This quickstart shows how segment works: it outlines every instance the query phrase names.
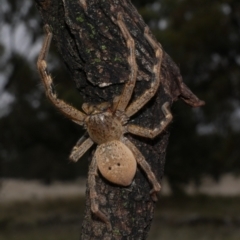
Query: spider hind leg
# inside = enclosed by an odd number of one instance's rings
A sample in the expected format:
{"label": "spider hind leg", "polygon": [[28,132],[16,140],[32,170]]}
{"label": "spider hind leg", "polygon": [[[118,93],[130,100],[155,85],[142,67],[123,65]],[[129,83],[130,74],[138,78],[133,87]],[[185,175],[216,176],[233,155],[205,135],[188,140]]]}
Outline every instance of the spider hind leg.
{"label": "spider hind leg", "polygon": [[112,230],[111,229],[111,224],[109,219],[100,209],[99,211],[98,197],[96,189],[96,176],[98,176],[97,169],[98,171],[96,159],[95,154],[91,162],[88,175],[88,180],[90,196],[90,201],[91,209],[92,213],[105,223],[107,224],[108,229]]}
{"label": "spider hind leg", "polygon": [[141,167],[142,169],[146,174],[149,181],[153,186],[152,190],[150,191],[150,195],[151,195],[153,200],[156,201],[157,201],[157,195],[155,194],[161,190],[161,186],[157,179],[156,179],[155,175],[152,170],[150,166],[142,154],[132,142],[126,138],[124,138],[123,141],[133,153],[137,162]]}

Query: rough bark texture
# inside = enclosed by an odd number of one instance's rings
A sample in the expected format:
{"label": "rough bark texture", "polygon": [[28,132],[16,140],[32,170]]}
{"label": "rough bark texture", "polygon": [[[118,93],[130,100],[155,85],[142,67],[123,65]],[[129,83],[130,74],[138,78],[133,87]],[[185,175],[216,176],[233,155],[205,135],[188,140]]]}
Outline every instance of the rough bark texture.
{"label": "rough bark texture", "polygon": [[[67,0],[63,1],[55,0],[36,0],[37,6],[42,16],[44,24],[50,24],[54,37],[54,42],[62,56],[80,93],[86,102],[96,103],[106,101],[112,101],[113,97],[120,94],[124,83],[128,79],[129,67],[127,62],[128,50],[120,31],[115,22],[118,12],[123,12],[124,20],[136,43],[136,55],[138,67],[138,76],[133,98],[136,98],[150,86],[151,80],[151,69],[155,60],[153,51],[143,36],[145,24],[130,0]],[[81,232],[83,240],[92,239],[146,239],[152,221],[155,204],[149,194],[151,186],[143,172],[139,168],[131,187],[118,187],[107,182],[101,177],[97,178],[97,187],[100,209],[109,216],[112,224],[112,231],[108,230],[105,224],[97,219],[91,214],[88,188],[86,195],[86,210]],[[167,101],[171,103],[181,97],[189,105],[196,107],[203,104],[186,86],[183,82],[178,68],[165,52],[161,69],[161,85],[155,97],[138,113],[132,118],[133,122],[142,126],[153,128],[158,124],[163,117],[161,110],[162,104]],[[128,135],[129,139],[139,148],[151,166],[159,181],[162,179],[169,133],[165,130],[160,136],[153,140]]]}

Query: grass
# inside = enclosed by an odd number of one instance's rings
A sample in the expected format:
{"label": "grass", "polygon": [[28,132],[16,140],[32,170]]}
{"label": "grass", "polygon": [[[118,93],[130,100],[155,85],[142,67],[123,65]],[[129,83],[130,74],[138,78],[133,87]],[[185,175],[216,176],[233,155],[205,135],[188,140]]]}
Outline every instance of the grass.
{"label": "grass", "polygon": [[67,224],[73,222],[80,221],[83,215],[84,203],[84,199],[74,198],[70,199],[61,199],[49,200],[44,202],[40,201],[36,202],[20,202],[0,205],[0,230],[11,230],[20,226],[23,228],[33,228],[41,226],[47,226],[53,224],[61,224],[59,225]]}
{"label": "grass", "polygon": [[[202,196],[188,197],[161,197],[158,203],[152,227],[148,240],[193,240],[240,240],[240,198],[218,197],[210,197]],[[79,239],[81,226],[81,221],[83,217],[84,207],[84,199],[74,198],[72,199],[60,199],[50,200],[46,202],[29,202],[0,205],[0,240],[72,240]]]}
{"label": "grass", "polygon": [[28,229],[13,229],[9,231],[0,232],[0,239],[3,240],[69,240],[67,239],[75,240],[79,240],[80,233],[79,232],[79,226],[75,225],[69,225],[71,226],[66,225],[68,226],[59,226],[39,227],[32,227]]}
{"label": "grass", "polygon": [[150,233],[149,240],[205,240],[239,240],[240,238],[240,231],[239,227],[231,226],[218,226],[210,224],[197,225],[193,226],[190,225],[174,226],[166,224],[158,224],[155,222],[152,227],[152,231]]}
{"label": "grass", "polygon": [[240,197],[211,197],[204,195],[200,195],[196,196],[192,196],[170,197],[163,197],[159,200],[155,217],[160,217],[166,215],[170,217],[172,216],[175,218],[181,218],[185,216],[195,215],[204,217],[209,218],[223,218],[227,217],[236,218],[234,217],[240,218]]}

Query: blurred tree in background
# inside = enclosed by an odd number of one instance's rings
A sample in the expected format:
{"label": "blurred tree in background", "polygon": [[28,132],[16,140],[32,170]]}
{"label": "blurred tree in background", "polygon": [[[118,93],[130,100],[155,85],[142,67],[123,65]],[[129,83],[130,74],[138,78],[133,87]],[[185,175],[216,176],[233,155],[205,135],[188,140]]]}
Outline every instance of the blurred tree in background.
{"label": "blurred tree in background", "polygon": [[[133,2],[166,51],[180,67],[184,81],[198,97],[206,101],[206,106],[199,109],[190,109],[180,102],[174,104],[173,109],[174,120],[171,126],[171,136],[167,154],[165,174],[167,176],[173,190],[178,191],[182,184],[192,181],[199,184],[202,176],[209,175],[217,180],[222,174],[230,172],[236,174],[240,173],[240,148],[238,147],[240,140],[240,5],[238,0],[209,1],[205,0],[147,0],[135,0]],[[0,15],[0,160],[0,177],[7,177],[39,178],[48,181],[55,179],[72,179],[87,173],[86,167],[87,161],[82,160],[77,164],[71,164],[67,161],[69,152],[82,133],[82,129],[60,115],[45,97],[35,65],[42,40],[43,34],[40,17],[31,1],[25,0],[20,2],[2,0]],[[69,81],[65,81],[69,76],[65,67],[62,67],[61,58],[53,47],[49,63],[60,97],[71,103],[76,107],[80,107],[82,103],[74,85],[69,86]]]}
{"label": "blurred tree in background", "polygon": [[238,147],[240,135],[240,46],[240,2],[236,0],[217,1],[197,0],[185,0],[181,1],[171,0],[156,1],[150,8],[142,8],[142,12],[155,34],[166,50],[180,67],[185,83],[202,99],[206,101],[206,106],[199,109],[188,109],[180,103],[175,104],[173,111],[175,118],[172,127],[172,135],[168,152],[165,172],[173,188],[178,188],[180,183],[187,183],[190,179],[198,183],[203,175],[210,175],[216,179],[222,174],[228,172],[239,173],[240,167],[240,152]]}
{"label": "blurred tree in background", "polygon": [[[4,1],[1,16],[2,27],[0,36],[3,47],[0,62],[1,99],[0,106],[1,110],[0,129],[0,158],[1,164],[0,173],[2,177],[11,177],[38,178],[48,182],[54,179],[72,179],[86,172],[86,163],[72,164],[68,163],[68,156],[71,149],[77,140],[83,133],[82,129],[78,127],[60,114],[56,110],[49,102],[45,96],[36,67],[36,59],[42,43],[43,35],[41,20],[35,6],[32,2],[26,0],[21,2],[11,1]],[[51,66],[58,71],[52,71],[58,91],[63,98],[74,105],[74,103],[81,106],[78,93],[74,98],[74,92],[77,92],[73,85],[69,87],[69,82],[63,80],[69,78],[66,68],[61,65],[61,61],[59,56],[55,56],[56,51],[52,51],[52,56],[49,60]]]}

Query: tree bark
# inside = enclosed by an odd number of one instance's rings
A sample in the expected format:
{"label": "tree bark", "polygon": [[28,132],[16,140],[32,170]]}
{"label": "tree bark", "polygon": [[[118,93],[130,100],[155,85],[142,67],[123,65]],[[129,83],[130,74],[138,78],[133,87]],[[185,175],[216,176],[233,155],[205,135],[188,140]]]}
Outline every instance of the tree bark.
{"label": "tree bark", "polygon": [[[134,100],[151,85],[151,69],[154,64],[155,59],[153,51],[143,36],[143,32],[146,25],[143,20],[129,0],[40,0],[36,0],[37,6],[42,16],[44,24],[49,24],[53,33],[54,41],[66,64],[77,87],[85,102],[97,103],[105,101],[112,101],[113,97],[120,94],[130,72],[127,61],[128,51],[124,38],[115,22],[118,12],[122,13],[126,24],[136,44],[136,57],[139,70],[133,97]],[[99,205],[101,210],[109,216],[112,226],[112,230],[108,229],[105,223],[101,222],[91,213],[88,186],[86,193],[86,206],[81,235],[83,240],[92,239],[146,239],[152,221],[155,204],[149,193],[152,187],[143,171],[139,167],[131,187],[120,187],[109,183],[100,176],[96,180]],[[179,98],[183,99],[186,103],[194,107],[204,105],[184,84],[178,68],[168,55],[164,53],[161,71],[161,85],[155,97],[138,113],[131,120],[136,124],[151,128],[157,126],[163,117],[161,107],[167,100],[171,104]],[[168,142],[169,132],[165,131],[153,140],[127,135],[127,136],[138,148],[149,163],[159,182],[161,182],[164,168],[166,150]]]}

